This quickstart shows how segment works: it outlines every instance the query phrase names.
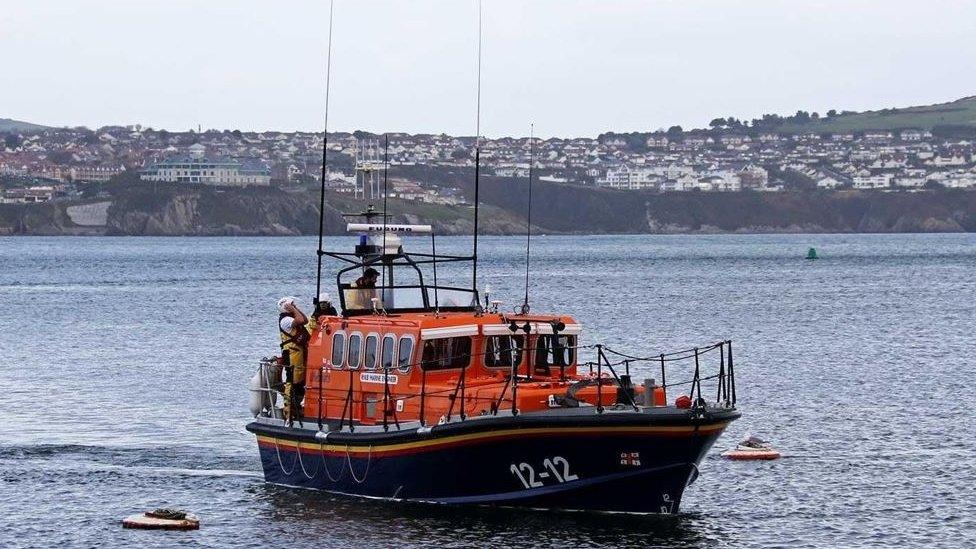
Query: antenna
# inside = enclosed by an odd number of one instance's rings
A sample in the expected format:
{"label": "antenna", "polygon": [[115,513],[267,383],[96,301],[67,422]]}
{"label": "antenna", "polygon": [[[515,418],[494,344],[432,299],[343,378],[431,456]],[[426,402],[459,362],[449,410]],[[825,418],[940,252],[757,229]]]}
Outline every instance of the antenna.
{"label": "antenna", "polygon": [[323,247],[324,212],[325,192],[327,164],[328,122],[330,81],[331,75],[331,61],[333,29],[334,0],[330,0],[329,15],[329,26],[327,58],[325,108],[321,173],[320,184],[320,198],[317,257],[316,290],[313,300],[317,305],[321,291],[322,259],[324,254]]}
{"label": "antenna", "polygon": [[529,277],[530,255],[531,231],[532,197],[533,169],[535,161],[534,136],[534,123],[530,127],[530,136],[529,140],[530,152],[530,158],[528,174],[528,208],[526,224],[526,247],[525,270],[525,289],[524,300],[521,309],[521,314],[524,315],[528,314],[530,310],[529,301]]}
{"label": "antenna", "polygon": [[[383,190],[383,253],[386,253],[387,220],[388,216],[387,209],[388,185],[389,151],[389,134],[385,132],[384,136],[385,140],[384,159]],[[383,286],[386,287],[387,278],[386,269],[384,269],[383,280]],[[392,267],[390,267],[390,284],[392,287]]]}
{"label": "antenna", "polygon": [[472,288],[476,296],[478,292],[477,277],[478,229],[479,211],[480,169],[480,143],[481,139],[480,122],[481,88],[482,58],[482,0],[478,0],[478,35],[477,88],[476,111],[475,172],[474,212],[473,233],[473,255]]}

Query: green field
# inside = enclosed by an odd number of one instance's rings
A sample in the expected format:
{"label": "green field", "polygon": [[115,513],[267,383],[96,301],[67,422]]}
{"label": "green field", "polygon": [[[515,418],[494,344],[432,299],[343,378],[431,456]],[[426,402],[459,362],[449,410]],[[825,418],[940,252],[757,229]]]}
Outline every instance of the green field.
{"label": "green field", "polygon": [[0,132],[6,132],[29,133],[43,131],[51,128],[46,126],[4,118],[0,118]]}
{"label": "green field", "polygon": [[839,115],[803,124],[787,123],[773,130],[779,133],[807,133],[859,132],[870,130],[894,130],[912,128],[931,130],[934,126],[961,126],[976,127],[976,95],[945,103],[932,105],[881,110]]}

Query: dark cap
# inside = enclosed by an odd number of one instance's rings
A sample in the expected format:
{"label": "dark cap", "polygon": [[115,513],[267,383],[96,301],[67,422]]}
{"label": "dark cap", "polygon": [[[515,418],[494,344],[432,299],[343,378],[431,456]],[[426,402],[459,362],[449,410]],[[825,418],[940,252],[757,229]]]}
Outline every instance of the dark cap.
{"label": "dark cap", "polygon": [[379,272],[375,269],[370,267],[370,268],[365,269],[364,273],[363,274],[364,277],[377,277],[379,276]]}

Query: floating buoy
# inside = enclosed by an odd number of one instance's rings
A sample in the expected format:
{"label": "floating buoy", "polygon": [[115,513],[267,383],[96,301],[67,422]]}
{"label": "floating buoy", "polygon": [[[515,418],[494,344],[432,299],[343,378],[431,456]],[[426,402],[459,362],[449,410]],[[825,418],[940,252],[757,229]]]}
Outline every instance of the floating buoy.
{"label": "floating buoy", "polygon": [[122,522],[124,528],[147,529],[176,530],[194,530],[199,529],[199,518],[195,515],[178,510],[166,509],[156,509],[152,511],[133,515],[124,518]]}
{"label": "floating buoy", "polygon": [[807,254],[806,259],[811,260],[819,259],[818,258],[817,252],[815,248],[812,247],[808,249],[808,253]]}
{"label": "floating buoy", "polygon": [[748,436],[734,448],[722,453],[722,457],[733,460],[773,460],[777,459],[781,456],[780,452],[772,448],[769,443],[757,437],[752,436]]}
{"label": "floating buoy", "polygon": [[781,453],[773,449],[760,449],[737,447],[722,453],[722,457],[733,460],[774,460],[781,457]]}

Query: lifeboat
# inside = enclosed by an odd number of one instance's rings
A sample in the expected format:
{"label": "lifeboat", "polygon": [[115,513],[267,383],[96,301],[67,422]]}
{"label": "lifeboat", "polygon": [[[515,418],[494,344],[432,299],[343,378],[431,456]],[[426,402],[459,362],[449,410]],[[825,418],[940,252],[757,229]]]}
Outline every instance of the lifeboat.
{"label": "lifeboat", "polygon": [[[430,226],[376,224],[368,221],[348,225],[360,238],[352,253],[326,252],[319,254],[343,262],[336,275],[341,314],[315,317],[306,354],[305,392],[298,416],[284,419],[278,360],[262,360],[251,388],[260,395],[254,419],[245,426],[256,438],[266,482],[364,498],[457,505],[479,505],[637,513],[677,513],[686,487],[698,477],[698,464],[729,424],[737,418],[731,341],[722,341],[685,351],[640,356],[585,342],[583,327],[572,315],[500,311],[499,303],[469,287],[444,285],[438,281],[438,267],[446,263],[474,258],[404,252],[402,235],[431,233]],[[374,288],[357,288],[351,281],[373,266],[382,270],[384,282]],[[681,407],[669,402],[669,395],[688,394]],[[632,367],[649,376],[635,384]]]}

